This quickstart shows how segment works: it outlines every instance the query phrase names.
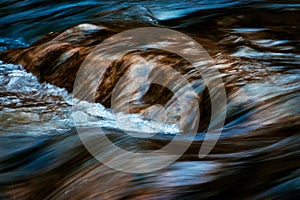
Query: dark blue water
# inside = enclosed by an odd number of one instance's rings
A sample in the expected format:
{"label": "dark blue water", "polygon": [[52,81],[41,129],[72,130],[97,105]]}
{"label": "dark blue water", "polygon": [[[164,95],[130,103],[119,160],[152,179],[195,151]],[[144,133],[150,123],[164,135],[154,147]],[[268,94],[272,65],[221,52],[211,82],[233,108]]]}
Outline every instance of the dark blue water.
{"label": "dark blue water", "polygon": [[[102,22],[101,16],[109,12],[114,13],[114,18],[123,18],[118,14],[120,9],[128,8],[137,6],[149,9],[160,23],[170,25],[169,20],[179,20],[176,24],[174,21],[171,25],[176,26],[185,26],[189,24],[213,22],[217,16],[229,17],[232,15],[238,18],[248,14],[257,19],[253,25],[249,24],[249,29],[252,26],[264,28],[264,25],[280,26],[294,29],[298,28],[299,22],[299,2],[290,0],[289,1],[255,0],[241,0],[237,1],[231,0],[218,0],[214,1],[204,0],[194,1],[190,0],[186,0],[178,2],[170,1],[98,1],[94,0],[86,1],[69,1],[65,0],[57,2],[47,0],[39,1],[24,1],[4,0],[0,2],[0,37],[16,38],[21,38],[30,43],[34,41],[38,38],[50,32],[63,30],[73,25],[85,22]],[[143,20],[140,7],[133,12],[129,14],[139,20]],[[243,20],[236,24],[232,24],[232,26],[238,26]],[[269,22],[267,25],[264,21]],[[247,20],[243,23],[247,24]],[[249,22],[254,23],[254,21]]]}
{"label": "dark blue water", "polygon": [[[89,23],[103,25],[118,31],[144,26],[166,27],[180,31],[200,40],[215,61],[229,89],[227,95],[228,105],[227,116],[221,139],[207,159],[199,160],[197,156],[198,150],[203,138],[201,134],[181,159],[163,170],[147,174],[131,175],[114,171],[105,167],[97,162],[90,156],[77,138],[72,113],[81,117],[80,125],[88,130],[100,125],[114,138],[120,138],[119,144],[133,149],[140,148],[145,151],[155,147],[160,147],[170,140],[169,134],[178,134],[178,128],[173,124],[165,124],[142,119],[137,115],[131,115],[122,127],[127,130],[147,134],[153,132],[161,132],[163,136],[144,142],[123,136],[112,112],[102,105],[79,101],[79,110],[72,110],[72,95],[66,90],[40,80],[20,65],[0,62],[0,199],[94,199],[298,199],[300,192],[300,162],[300,130],[300,2],[296,0],[239,0],[155,1],[70,1],[31,0],[27,1],[4,0],[0,2],[0,52],[9,49],[28,47],[47,34],[63,31],[73,26],[83,23]],[[178,143],[178,146],[191,139],[187,133]]]}

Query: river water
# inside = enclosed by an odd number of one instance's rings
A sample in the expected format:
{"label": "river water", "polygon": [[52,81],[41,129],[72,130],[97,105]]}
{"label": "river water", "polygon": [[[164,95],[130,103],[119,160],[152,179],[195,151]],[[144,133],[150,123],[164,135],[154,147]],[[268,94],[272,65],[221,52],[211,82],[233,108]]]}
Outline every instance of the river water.
{"label": "river water", "polygon": [[[66,179],[54,177],[55,181],[63,179],[55,189],[51,190],[49,197],[38,189],[30,189],[21,184],[31,180],[30,173],[41,178],[43,173],[42,161],[44,145],[36,144],[46,138],[52,144],[46,148],[60,149],[54,145],[60,140],[51,137],[63,137],[63,141],[71,135],[76,135],[73,116],[80,116],[75,125],[88,129],[100,126],[106,130],[119,133],[120,127],[115,117],[123,118],[121,130],[146,134],[160,132],[162,138],[156,138],[153,146],[159,146],[168,140],[164,136],[180,134],[184,135],[181,141],[190,140],[188,133],[182,133],[176,124],[168,124],[153,120],[147,120],[136,114],[116,114],[101,104],[82,101],[73,98],[72,94],[64,88],[43,81],[19,64],[0,61],[0,122],[1,146],[0,191],[0,198],[15,199],[29,199],[34,196],[49,199],[84,199],[210,199],[221,198],[240,199],[234,188],[239,188],[242,199],[295,199],[299,196],[300,140],[299,132],[300,108],[300,1],[256,0],[179,1],[99,1],[95,0],[83,1],[26,1],[4,0],[0,2],[0,51],[17,48],[26,48],[42,37],[51,32],[60,32],[70,27],[83,23],[100,24],[120,30],[143,26],[155,26],[171,28],[199,39],[213,59],[227,85],[227,115],[220,141],[207,159],[203,161],[194,158],[195,148],[204,138],[199,132],[191,149],[184,158],[161,171],[139,176],[113,174],[112,182],[106,177],[113,173],[101,168],[102,175],[82,165],[70,164],[68,171],[77,167],[83,171],[76,171],[73,178],[68,174]],[[17,153],[24,151],[26,156],[30,146],[40,148],[40,153],[25,161],[18,162]],[[82,192],[72,188],[85,183],[78,181],[70,182],[75,176],[88,182],[86,186],[82,186]],[[62,152],[75,151],[67,160],[75,159],[76,152],[67,141],[67,147]],[[32,187],[37,188],[40,183],[42,188],[51,187],[45,182],[33,182]],[[45,171],[57,175],[55,169],[64,170],[52,163],[54,171]],[[30,161],[41,168],[27,166]],[[94,184],[105,190],[99,192],[93,185]],[[73,146],[80,146],[77,140]],[[74,111],[73,103],[78,105]],[[89,175],[84,174],[85,170],[89,171]],[[251,173],[258,178],[252,178]],[[98,176],[98,181],[92,178]],[[107,184],[106,188],[100,184]],[[116,180],[120,185],[114,184]]]}

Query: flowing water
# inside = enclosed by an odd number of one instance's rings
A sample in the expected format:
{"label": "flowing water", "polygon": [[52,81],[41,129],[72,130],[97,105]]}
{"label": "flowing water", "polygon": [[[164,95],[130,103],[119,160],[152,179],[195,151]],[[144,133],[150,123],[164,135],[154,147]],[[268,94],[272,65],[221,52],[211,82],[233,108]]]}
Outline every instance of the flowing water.
{"label": "flowing water", "polygon": [[[227,101],[226,119],[220,139],[210,154],[202,160],[197,157],[207,126],[201,126],[195,138],[174,124],[144,118],[139,114],[115,114],[104,102],[94,103],[73,98],[72,91],[63,80],[44,79],[10,58],[0,62],[0,199],[248,199],[298,199],[300,195],[300,74],[300,2],[295,0],[284,1],[274,0],[224,0],[210,1],[206,0],[194,1],[99,1],[95,0],[83,1],[14,1],[2,0],[0,4],[0,51],[11,50],[10,57],[18,54],[13,49],[43,44],[49,40],[63,35],[66,29],[83,23],[102,25],[116,32],[133,28],[153,26],[170,28],[184,33],[192,37],[204,47],[215,62],[215,68],[219,70],[225,85]],[[128,174],[110,169],[92,158],[80,141],[75,128],[74,117],[78,119],[75,124],[86,132],[91,132],[98,127],[102,127],[104,131],[116,144],[133,151],[147,151],[159,148],[168,143],[176,135],[182,136],[175,141],[181,146],[187,141],[193,140],[191,146],[180,159],[163,169],[145,174]],[[158,133],[155,137],[143,140],[126,136],[122,131],[133,132],[143,135]],[[84,48],[96,42],[98,36],[92,35],[87,37],[79,47]],[[129,57],[131,68],[142,63]],[[158,65],[152,58],[147,60],[154,66]],[[129,163],[128,166],[141,165],[144,163]],[[165,55],[158,50],[153,56]],[[115,119],[123,119],[121,126]],[[209,106],[203,101],[204,110]],[[38,40],[46,35],[46,39]]]}

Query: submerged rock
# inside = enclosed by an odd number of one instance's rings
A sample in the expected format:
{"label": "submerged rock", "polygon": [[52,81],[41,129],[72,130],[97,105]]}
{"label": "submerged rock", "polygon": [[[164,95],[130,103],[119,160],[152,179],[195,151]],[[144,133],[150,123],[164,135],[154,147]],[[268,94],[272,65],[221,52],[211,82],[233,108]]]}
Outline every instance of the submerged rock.
{"label": "submerged rock", "polygon": [[[209,96],[204,86],[200,74],[185,60],[176,54],[163,50],[155,49],[151,45],[140,50],[134,50],[126,54],[122,57],[118,58],[108,66],[99,68],[99,67],[92,65],[89,70],[94,70],[99,81],[99,85],[96,94],[90,101],[98,102],[109,108],[111,108],[112,94],[117,84],[123,76],[123,81],[120,90],[114,100],[114,107],[119,108],[127,104],[130,106],[129,113],[139,113],[145,115],[146,118],[153,118],[159,121],[170,123],[175,123],[183,117],[190,121],[184,131],[189,131],[199,124],[192,124],[198,113],[194,110],[200,109],[191,103],[194,98],[199,103],[203,118],[199,126],[199,130],[206,129],[209,121],[210,113],[210,105]],[[27,48],[8,50],[1,53],[0,58],[6,62],[22,64],[26,70],[31,72],[38,77],[41,82],[45,81],[54,85],[65,88],[70,92],[72,92],[77,73],[83,62],[90,59],[95,59],[91,56],[87,57],[105,39],[117,33],[117,32],[106,27],[92,24],[79,24],[60,33],[51,33],[46,36]],[[81,87],[80,93],[77,97],[83,96],[84,97],[88,96],[92,91],[87,77],[87,81],[83,80]],[[173,94],[181,91],[182,99],[179,101],[186,101],[185,108],[179,111],[177,97]],[[184,95],[187,84],[191,84],[197,93],[196,96],[188,93]],[[150,83],[159,77],[163,77],[163,86]],[[162,114],[162,108],[158,109],[157,105],[162,105],[167,113]],[[105,59],[115,55],[105,54],[101,56]],[[177,71],[177,75],[170,75],[169,70]],[[185,83],[181,83],[183,78],[189,81]],[[182,51],[192,51],[192,49],[182,49]],[[113,40],[112,45],[118,45]],[[180,111],[183,116],[177,116]],[[162,117],[167,114],[169,117]]]}
{"label": "submerged rock", "polygon": [[[165,123],[177,123],[184,118],[185,124],[182,131],[189,132],[197,127],[199,131],[206,131],[211,120],[211,93],[201,75],[192,65],[183,58],[173,53],[163,50],[157,49],[155,45],[150,45],[130,51],[120,57],[108,52],[112,48],[121,49],[126,45],[131,46],[130,39],[110,38],[124,29],[109,28],[105,26],[85,23],[77,25],[61,32],[50,33],[29,47],[21,49],[13,49],[1,52],[0,59],[6,62],[23,65],[26,70],[31,72],[38,77],[41,82],[47,82],[66,89],[72,93],[76,78],[81,81],[74,96],[80,99],[98,102],[109,108],[113,106],[119,111],[127,113],[139,113],[147,119],[153,119]],[[254,100],[250,98],[256,90],[255,83],[274,89],[272,82],[266,81],[266,77],[276,77],[272,71],[268,71],[263,64],[254,61],[250,61],[246,58],[243,60],[235,55],[231,56],[222,53],[225,49],[219,48],[221,53],[215,54],[217,47],[215,42],[191,33],[191,37],[204,46],[207,51],[214,57],[215,65],[205,58],[200,62],[203,69],[216,69],[221,73],[212,79],[222,78],[224,85],[214,86],[215,88],[224,87],[228,98],[227,118],[228,122],[238,119],[255,106],[264,106],[261,96],[268,95],[267,91],[262,90],[258,92],[258,98]],[[187,52],[191,55],[195,54],[194,49],[185,47],[166,39],[158,45],[168,47],[177,44],[181,52]],[[88,66],[91,76],[77,77],[78,71],[83,64]],[[109,43],[97,54],[99,45],[109,37]],[[115,57],[113,62],[106,66],[102,63],[101,68],[98,62],[104,62]],[[179,106],[178,101],[185,101],[184,107]],[[162,85],[153,83],[162,79]],[[193,93],[189,93],[188,87],[193,87]],[[93,84],[98,84],[95,94]],[[224,112],[225,108],[221,108],[220,112]],[[264,108],[256,112],[264,112]],[[219,119],[212,124],[218,124]],[[169,72],[176,71],[177,75]],[[174,94],[179,93],[180,98]],[[278,96],[282,95],[278,90]],[[287,90],[285,95],[289,95]],[[197,119],[201,115],[201,120]]]}

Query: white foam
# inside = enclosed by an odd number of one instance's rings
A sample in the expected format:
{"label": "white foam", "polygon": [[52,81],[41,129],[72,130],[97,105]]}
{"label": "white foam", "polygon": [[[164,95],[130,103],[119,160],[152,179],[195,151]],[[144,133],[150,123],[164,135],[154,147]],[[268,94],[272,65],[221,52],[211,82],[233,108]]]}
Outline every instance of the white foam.
{"label": "white foam", "polygon": [[[75,126],[74,117],[76,117],[76,126],[84,127],[95,126],[106,128],[122,129],[124,131],[136,131],[146,133],[160,132],[161,133],[175,133],[180,132],[175,124],[165,124],[148,120],[143,120],[139,115],[133,114],[124,114],[120,113],[116,114],[99,103],[91,103],[73,98],[66,90],[47,83],[40,83],[36,76],[25,71],[21,65],[5,64],[0,60],[0,92],[1,96],[0,113],[0,126],[1,132],[25,132],[29,134],[44,134],[56,132],[64,132]],[[125,119],[120,121],[116,121],[116,116],[120,119]]]}

